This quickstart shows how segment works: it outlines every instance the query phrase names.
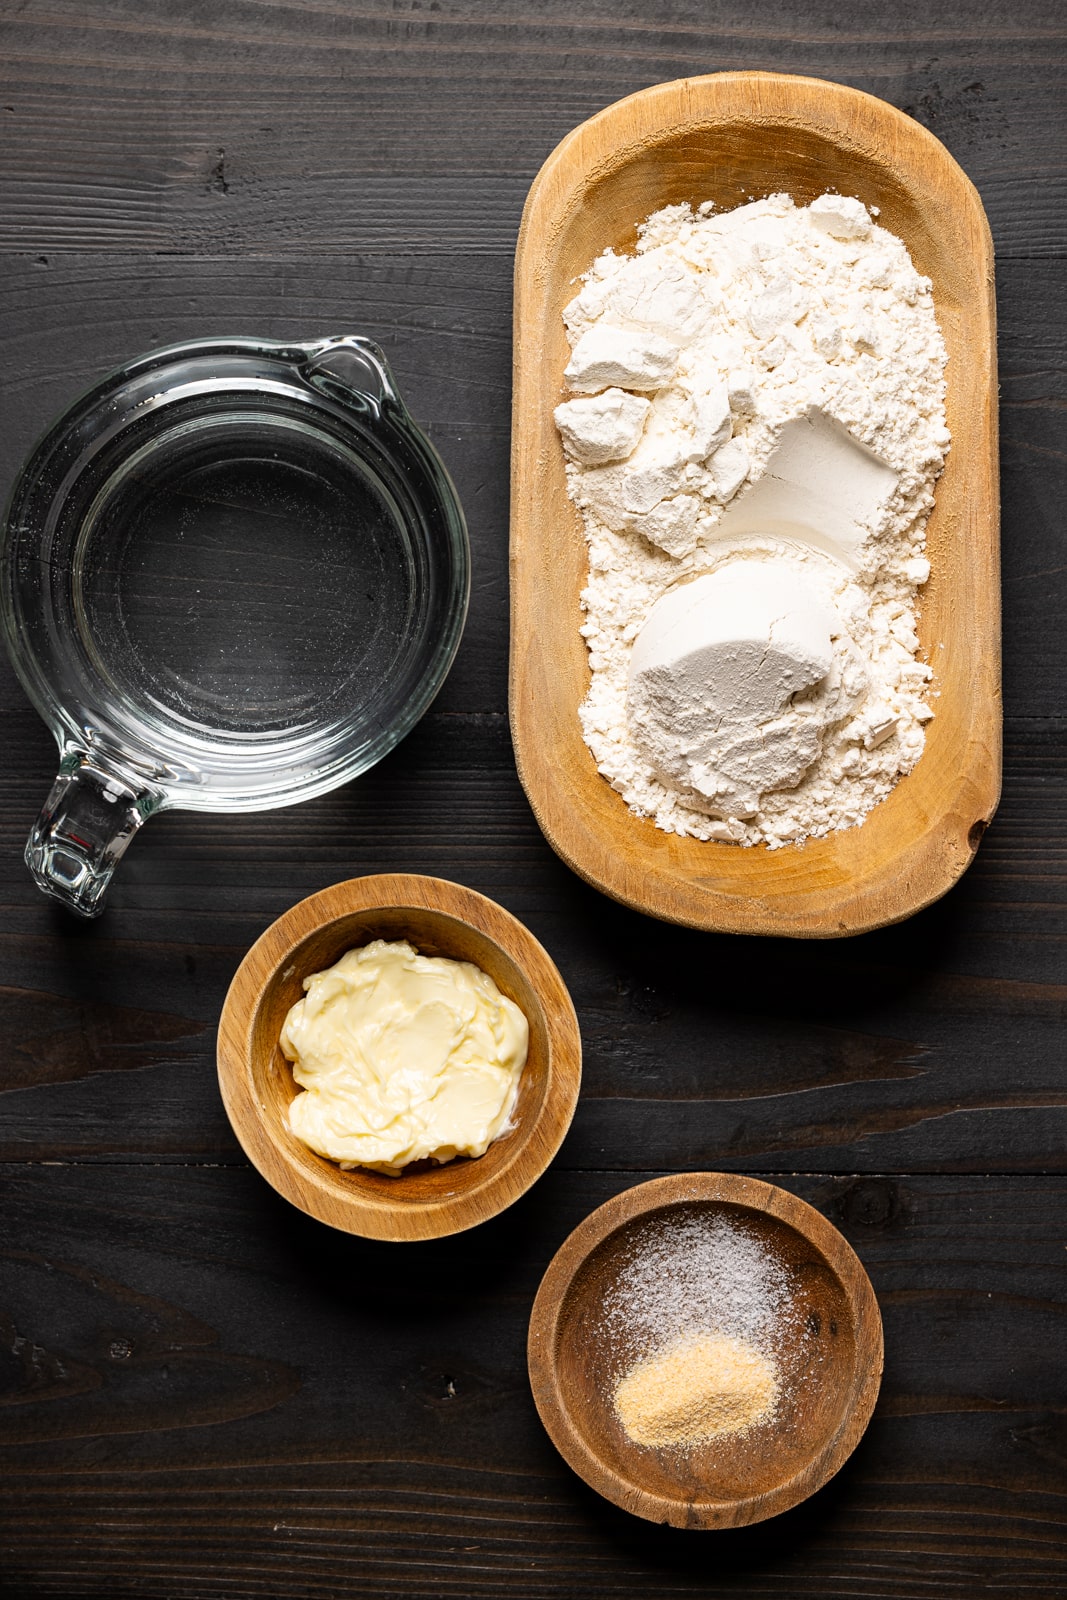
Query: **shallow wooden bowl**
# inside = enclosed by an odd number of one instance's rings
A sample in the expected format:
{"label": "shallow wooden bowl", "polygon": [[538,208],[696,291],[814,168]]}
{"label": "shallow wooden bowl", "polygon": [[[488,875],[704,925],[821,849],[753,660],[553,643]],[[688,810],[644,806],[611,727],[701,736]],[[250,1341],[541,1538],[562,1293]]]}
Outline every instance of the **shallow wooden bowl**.
{"label": "shallow wooden bowl", "polygon": [[[515,274],[511,561],[512,590],[511,719],[519,773],[540,825],[557,853],[583,878],[623,903],[660,918],[703,929],[815,937],[852,934],[902,919],[943,894],[967,867],[999,799],[1001,739],[996,375],[992,245],[977,191],[935,137],[883,101],[830,82],[765,73],[730,73],[658,85],[617,103],[576,129],[550,156],[529,193],[520,233]],[[589,685],[586,649],[577,627],[588,561],[579,514],[567,498],[563,454],[552,418],[569,352],[560,313],[577,288],[575,280],[607,246],[632,252],[638,222],[662,205],[711,199],[724,209],[779,190],[804,205],[830,189],[880,207],[878,221],[904,240],[918,269],[933,280],[936,310],[948,349],[948,423],[954,439],[927,532],[932,577],[921,593],[921,642],[940,695],[922,759],[858,828],[774,851],[675,837],[636,817],[601,777],[580,732],[576,711]]]}
{"label": "shallow wooden bowl", "polygon": [[[680,1527],[707,1529],[741,1526],[781,1513],[815,1492],[842,1466],[866,1429],[878,1394],[883,1358],[881,1319],[874,1293],[861,1263],[840,1233],[813,1208],[776,1186],[736,1175],[705,1173],[659,1178],[623,1192],[591,1214],[566,1240],[550,1264],[536,1297],[529,1326],[528,1363],[534,1399],[549,1435],[570,1466],[597,1492],[635,1515]],[[783,1392],[772,1420],[743,1434],[683,1450],[639,1447],[624,1432],[611,1406],[620,1353],[600,1322],[604,1296],[636,1234],[694,1209],[714,1211],[744,1223],[788,1268],[794,1313],[778,1354]],[[625,1365],[643,1355],[636,1349],[622,1354]]]}
{"label": "shallow wooden bowl", "polygon": [[[224,1003],[218,1037],[218,1072],[223,1101],[234,1130],[251,1162],[280,1194],[304,1211],[337,1229],[390,1241],[425,1239],[462,1231],[501,1212],[531,1186],[551,1162],[570,1124],[581,1083],[581,1042],[573,1005],[556,967],[538,941],[502,907],[471,890],[446,881],[414,875],[378,875],[343,882],[300,902],[269,927],[241,962]],[[302,979],[335,963],[346,951],[377,939],[407,939],[423,954],[472,961],[526,1014],[530,1028],[529,1050],[511,1130],[492,1144],[483,1157],[414,1169],[395,1178],[363,1169],[345,1170],[308,1149],[289,1129],[287,1110],[298,1089],[277,1041],[287,1012],[303,996]]]}

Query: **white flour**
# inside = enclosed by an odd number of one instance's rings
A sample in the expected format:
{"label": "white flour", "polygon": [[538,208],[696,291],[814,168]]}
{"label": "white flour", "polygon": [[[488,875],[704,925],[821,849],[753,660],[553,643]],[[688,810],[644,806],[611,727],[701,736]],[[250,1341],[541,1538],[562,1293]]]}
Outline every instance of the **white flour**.
{"label": "white flour", "polygon": [[[583,734],[603,775],[634,810],[666,831],[773,847],[857,824],[915,764],[923,749],[931,670],[917,655],[915,595],[930,570],[923,554],[925,525],[949,440],[944,413],[944,345],[935,319],[929,281],[917,275],[902,241],[874,224],[859,202],[828,194],[804,209],[780,194],[717,216],[708,207],[671,206],[647,219],[635,256],[601,255],[564,314],[573,352],[566,376],[573,397],[556,413],[568,453],[569,492],[582,511],[589,551],[589,580],[582,599],[592,679],[580,713]],[[746,765],[743,780],[700,791],[693,760],[668,759],[646,735],[639,749],[626,715],[632,648],[656,602],[677,585],[741,560],[769,562],[777,574],[790,573],[836,616],[830,686],[786,701],[761,729],[759,759]],[[831,418],[880,458],[888,492],[852,539],[833,533],[834,508],[827,504],[826,538],[783,532],[773,518],[744,528],[747,498],[801,417],[832,430]],[[750,504],[773,508],[771,473]],[[776,730],[787,722],[793,730],[777,760]],[[818,738],[812,736],[811,693],[818,697]]]}

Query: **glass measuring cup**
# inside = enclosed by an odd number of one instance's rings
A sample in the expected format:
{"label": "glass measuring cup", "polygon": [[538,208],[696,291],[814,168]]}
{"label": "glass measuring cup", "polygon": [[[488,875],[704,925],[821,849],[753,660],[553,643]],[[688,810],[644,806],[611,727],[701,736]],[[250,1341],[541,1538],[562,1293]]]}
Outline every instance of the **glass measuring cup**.
{"label": "glass measuring cup", "polygon": [[39,886],[85,916],[97,914],[117,860],[145,818],[168,807],[237,812],[278,807],[322,793],[370,768],[410,730],[437,692],[458,647],[469,594],[469,552],[462,510],[442,461],[404,407],[382,352],[369,339],[341,336],[296,345],[241,339],[195,341],[149,353],[107,377],[60,418],[27,461],[10,496],[0,552],[0,617],[14,670],[60,746],[59,774],[27,843],[26,860]]}

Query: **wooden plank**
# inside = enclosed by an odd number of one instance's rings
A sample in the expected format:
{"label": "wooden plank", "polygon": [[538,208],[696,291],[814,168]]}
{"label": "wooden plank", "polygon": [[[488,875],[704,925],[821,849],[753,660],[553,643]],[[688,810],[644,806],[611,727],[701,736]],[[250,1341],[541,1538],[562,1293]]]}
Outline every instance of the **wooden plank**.
{"label": "wooden plank", "polygon": [[20,860],[21,846],[52,768],[48,736],[11,688],[0,724],[6,747],[22,749],[17,775],[0,789],[0,1008],[5,1018],[3,1155],[34,1160],[119,1155],[231,1159],[236,1150],[214,1086],[214,1032],[227,986],[248,945],[288,906],[332,882],[374,871],[424,871],[464,883],[500,901],[531,928],[559,966],[578,1010],[585,1050],[583,1097],[560,1159],[568,1166],[730,1167],[735,1170],[932,1169],[1063,1170],[1067,1112],[1062,1060],[1065,983],[1064,759],[1061,744],[1020,732],[1009,745],[1009,792],[969,874],[945,901],[898,928],[806,952],[791,941],[740,941],[651,925],[584,886],[549,852],[516,782],[504,716],[431,715],[391,757],[355,784],[298,808],[240,818],[170,814],[152,821],[131,847],[99,924],[76,923],[39,895]]}
{"label": "wooden plank", "polygon": [[712,1536],[646,1527],[605,1505],[564,1468],[539,1426],[525,1375],[525,1332],[532,1296],[550,1255],[581,1217],[632,1180],[609,1174],[550,1174],[507,1214],[465,1236],[402,1250],[333,1233],[293,1211],[248,1170],[7,1168],[1,1174],[10,1243],[0,1263],[5,1324],[0,1459],[6,1477],[0,1536],[5,1581],[13,1594],[219,1596],[486,1596],[755,1595],[928,1600],[990,1592],[1057,1597],[1067,1581],[1064,1339],[1063,1250],[1067,1189],[1055,1179],[826,1177],[781,1180],[841,1226],[872,1277],[885,1321],[886,1367],[881,1399],[861,1448],[825,1490],[795,1511],[753,1530]]}
{"label": "wooden plank", "polygon": [[578,883],[547,849],[517,784],[503,710],[507,638],[505,561],[509,290],[504,262],[485,273],[476,257],[310,263],[88,257],[3,260],[5,385],[0,393],[0,464],[9,479],[28,445],[78,389],[137,347],[225,329],[292,336],[343,325],[357,306],[360,329],[383,339],[414,409],[446,455],[471,521],[475,577],[470,619],[457,664],[429,719],[387,762],[354,785],[306,806],[244,818],[171,815],[153,821],[130,849],[99,927],[70,924],[36,892],[20,860],[23,842],[53,773],[54,747],[4,665],[0,669],[0,738],[9,757],[0,781],[0,980],[15,992],[5,1069],[5,1150],[31,1159],[118,1154],[231,1159],[235,1150],[213,1086],[213,1034],[225,989],[244,951],[272,919],[301,897],[359,872],[423,870],[471,884],[526,920],[558,961],[577,1003],[587,1046],[586,1092],[564,1158],[569,1163],[727,1164],[746,1169],[957,1165],[1060,1171],[1063,1162],[1062,1037],[1067,832],[1066,667],[1056,620],[1067,601],[1061,506],[1067,492],[1062,436],[1067,365],[1058,309],[1063,267],[1055,262],[1001,264],[999,281],[1004,393],[1006,703],[1009,735],[1004,802],[965,881],[944,903],[901,927],[804,960],[787,945],[696,938],[649,926]]}
{"label": "wooden plank", "polygon": [[0,29],[4,136],[0,184],[0,240],[5,248],[285,253],[293,257],[371,249],[417,251],[472,248],[511,255],[525,191],[544,158],[569,130],[610,102],[656,82],[721,70],[769,69],[829,78],[869,91],[906,110],[938,134],[983,192],[998,251],[1004,257],[1063,254],[1066,241],[1067,143],[1060,109],[1067,31],[1054,0],[994,1],[977,12],[962,0],[946,0],[934,15],[917,0],[895,6],[891,18],[846,12],[829,0],[797,12],[772,0],[713,18],[694,0],[656,17],[635,0],[605,10],[553,1],[534,10],[501,0],[470,0],[462,7],[409,0],[385,8],[300,0],[238,0],[222,13],[206,0],[183,5],[35,0],[8,13]]}
{"label": "wooden plank", "polygon": [[[104,923],[75,925],[36,893],[19,855],[54,768],[53,744],[6,670],[0,668],[0,1086],[9,1164],[0,1170],[9,1253],[0,1259],[0,1448],[3,1587],[13,1596],[338,1597],[725,1595],[916,1600],[987,1593],[1059,1596],[1066,1589],[1062,1178],[968,1178],[965,1167],[1062,1170],[1067,678],[1059,624],[1066,605],[1063,269],[1065,246],[1064,18],[1056,0],[904,0],[883,15],[830,0],[712,8],[700,0],[514,6],[509,0],[186,0],[29,0],[0,16],[0,353],[0,479],[5,489],[34,437],[83,387],[135,350],[216,331],[296,337],[347,327],[377,335],[456,478],[472,529],[476,586],[463,650],[430,719],[373,775],[310,806],[249,818],[161,817],[131,847]],[[879,93],[935,131],[981,188],[997,244],[1003,427],[1007,767],[1004,803],[964,883],[937,907],[903,927],[815,953],[654,929],[574,880],[544,843],[517,784],[505,720],[510,258],[528,182],[561,136],[612,99],[681,74],[749,67],[813,73]],[[467,1236],[401,1252],[333,1234],[291,1211],[243,1163],[214,1089],[214,1031],[228,980],[249,943],[288,904],[353,872],[436,871],[499,898],[545,942],[573,992],[586,1038],[587,1092],[562,1159],[513,1211]],[[581,1216],[649,1168],[705,1162],[812,1169],[783,1181],[842,1225],[873,1276],[887,1325],[885,1403],[857,1457],[812,1503],[751,1533],[713,1539],[642,1526],[607,1507],[569,1476],[538,1426],[524,1377],[524,1323],[544,1263]],[[891,1160],[933,1168],[928,1178],[878,1175]]]}

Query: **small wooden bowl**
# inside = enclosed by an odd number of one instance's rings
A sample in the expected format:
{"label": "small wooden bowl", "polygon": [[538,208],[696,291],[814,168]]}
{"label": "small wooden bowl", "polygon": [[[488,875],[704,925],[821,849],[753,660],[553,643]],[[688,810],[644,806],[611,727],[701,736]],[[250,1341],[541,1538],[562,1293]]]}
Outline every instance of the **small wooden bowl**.
{"label": "small wooden bowl", "polygon": [[[997,393],[992,243],[978,193],[942,144],[914,120],[879,99],[836,83],[771,73],[722,73],[656,85],[608,107],[570,133],[545,162],[526,201],[515,262],[511,547],[511,722],[519,775],[542,830],[560,857],[588,882],[624,904],[659,918],[705,930],[804,937],[846,936],[901,920],[945,893],[968,866],[999,800],[1001,743]],[[918,270],[932,279],[935,308],[948,351],[947,418],[953,441],[926,534],[932,576],[920,594],[920,639],[940,696],[921,760],[860,826],[773,851],[667,834],[634,814],[600,774],[582,736],[577,712],[589,684],[587,649],[578,631],[589,562],[579,514],[569,499],[553,407],[567,396],[562,376],[569,352],[561,314],[580,277],[606,247],[632,253],[639,221],[664,205],[712,200],[723,210],[783,190],[803,205],[829,189],[880,207],[878,221],[904,241]]]}
{"label": "small wooden bowl", "polygon": [[[439,879],[412,875],[377,875],[337,884],[299,903],[270,926],[246,955],[234,978],[223,1006],[218,1037],[218,1072],[223,1101],[233,1129],[251,1162],[274,1188],[297,1207],[335,1228],[369,1237],[395,1241],[433,1238],[459,1232],[498,1214],[526,1191],[547,1168],[570,1125],[581,1082],[581,1041],[573,1005],[557,969],[539,942],[508,911],[472,890]],[[477,1159],[458,1158],[439,1167],[424,1164],[396,1178],[363,1169],[345,1170],[309,1149],[290,1132],[287,1110],[298,1089],[277,1041],[289,1008],[303,997],[302,979],[335,963],[346,951],[378,939],[409,940],[421,954],[469,961],[479,966],[526,1015],[530,1029],[529,1049],[511,1129]]]}
{"label": "small wooden bowl", "polygon": [[[808,1204],[775,1186],[742,1176],[705,1173],[663,1177],[627,1190],[596,1210],[569,1236],[550,1263],[535,1300],[529,1328],[528,1365],[535,1403],[551,1439],[571,1467],[601,1495],[638,1516],[679,1527],[706,1529],[741,1526],[781,1513],[811,1495],[842,1466],[867,1427],[879,1390],[883,1359],[882,1323],[873,1290],[859,1259],[838,1231]],[[654,1449],[633,1444],[614,1413],[612,1398],[620,1367],[642,1357],[641,1348],[621,1351],[601,1320],[604,1295],[641,1230],[659,1228],[671,1215],[695,1211],[715,1212],[742,1223],[784,1263],[790,1279],[791,1313],[783,1324],[779,1363],[783,1391],[772,1419],[750,1431],[688,1448]]]}

